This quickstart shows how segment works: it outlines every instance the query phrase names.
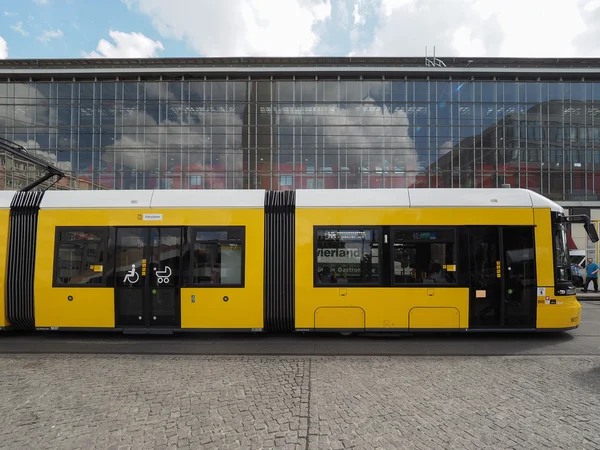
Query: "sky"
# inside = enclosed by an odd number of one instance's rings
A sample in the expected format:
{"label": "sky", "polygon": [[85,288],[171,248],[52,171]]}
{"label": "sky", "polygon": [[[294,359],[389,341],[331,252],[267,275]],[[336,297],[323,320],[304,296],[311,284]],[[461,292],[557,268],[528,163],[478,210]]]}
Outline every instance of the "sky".
{"label": "sky", "polygon": [[551,57],[600,57],[600,0],[230,0],[22,0],[18,1],[0,0],[0,58],[108,58],[269,56],[274,57],[319,56],[425,56],[426,46],[430,57],[436,46],[436,56]]}

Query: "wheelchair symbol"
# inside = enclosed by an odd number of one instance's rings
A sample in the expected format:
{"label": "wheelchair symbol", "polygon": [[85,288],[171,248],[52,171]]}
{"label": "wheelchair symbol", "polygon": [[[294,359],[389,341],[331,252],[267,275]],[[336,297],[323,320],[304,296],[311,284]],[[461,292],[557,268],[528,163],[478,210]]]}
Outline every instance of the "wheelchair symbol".
{"label": "wheelchair symbol", "polygon": [[132,269],[128,272],[126,274],[123,281],[124,283],[128,282],[132,284],[132,285],[137,283],[138,282],[140,277],[138,273],[136,272],[135,268],[135,264],[132,264]]}
{"label": "wheelchair symbol", "polygon": [[165,265],[165,269],[162,271],[157,271],[157,267],[153,269],[156,271],[157,281],[159,284],[168,284],[170,280],[170,276],[172,275],[172,271],[170,267]]}

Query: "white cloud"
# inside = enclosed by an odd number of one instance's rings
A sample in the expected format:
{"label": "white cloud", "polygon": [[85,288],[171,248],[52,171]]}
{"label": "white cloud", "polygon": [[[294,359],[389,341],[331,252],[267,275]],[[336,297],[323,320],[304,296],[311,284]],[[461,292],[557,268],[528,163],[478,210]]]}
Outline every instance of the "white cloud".
{"label": "white cloud", "polygon": [[4,16],[10,17],[15,16],[19,15],[18,14],[13,12],[5,11],[4,12]]}
{"label": "white cloud", "polygon": [[[379,22],[371,42],[356,49],[355,54],[363,54],[375,56],[425,56],[425,47],[429,47],[429,54],[436,45],[436,56],[455,56],[466,54],[473,49],[470,40],[477,40],[483,43],[483,52],[495,54],[499,49],[497,39],[500,32],[495,16],[491,16],[484,20],[475,8],[476,0],[380,0],[378,17]],[[458,49],[453,46],[460,45]]]}
{"label": "white cloud", "polygon": [[354,6],[353,13],[354,25],[364,25],[365,23],[365,19],[363,15],[362,17],[360,10],[361,3],[359,0]]}
{"label": "white cloud", "polygon": [[456,30],[452,43],[455,49],[460,49],[461,54],[476,57],[484,56],[486,51],[485,46],[481,38],[475,37],[473,36],[473,32],[467,26],[463,26]]}
{"label": "white cloud", "polygon": [[62,37],[63,36],[63,32],[59,29],[57,30],[45,30],[38,38],[40,41],[46,44],[50,42],[50,40]]}
{"label": "white cloud", "polygon": [[[577,0],[564,0],[549,7],[547,0],[531,0],[527,1],[513,0],[505,0],[501,5],[497,4],[493,8],[489,8],[497,17],[503,32],[503,38],[500,52],[501,56],[529,57],[533,56],[562,57],[573,57],[579,53],[573,42],[577,36],[585,27]],[[540,20],[531,20],[537,16]],[[515,11],[520,11],[516,15]]]}
{"label": "white cloud", "polygon": [[[381,0],[353,0],[352,20],[353,24],[351,29],[349,32],[349,38],[352,49],[371,40],[373,33],[373,25],[377,20],[377,16],[381,6]],[[355,52],[350,52],[349,56],[353,56]]]}
{"label": "white cloud", "polygon": [[158,52],[165,49],[160,41],[154,41],[141,33],[132,32],[128,33],[118,31],[110,30],[109,34],[115,44],[113,44],[104,39],[100,40],[94,52],[84,54],[87,58],[141,58],[156,57]]}
{"label": "white cloud", "polygon": [[49,4],[49,0],[34,0],[34,2],[41,5],[45,5]]}
{"label": "white cloud", "polygon": [[29,33],[22,28],[23,24],[20,20],[16,25],[12,25],[10,28],[15,31],[23,35],[24,36],[28,36]]}
{"label": "white cloud", "polygon": [[6,40],[4,39],[0,36],[0,59],[7,59],[8,57],[8,46]]}
{"label": "white cloud", "polygon": [[332,20],[337,21],[338,25],[345,30],[347,30],[349,26],[349,19],[351,15],[348,8],[347,0],[339,0],[336,4],[337,8],[333,10],[332,16]]}
{"label": "white cloud", "polygon": [[314,27],[330,18],[332,11],[330,0],[174,0],[167,2],[160,0],[122,0],[131,8],[135,7],[141,12],[151,17],[154,25],[162,36],[185,41],[202,56],[296,56],[312,55],[316,46],[319,42],[319,36]]}
{"label": "white cloud", "polygon": [[354,54],[397,56],[425,56],[425,46],[431,52],[436,45],[436,56],[489,56],[512,57],[559,57],[598,56],[600,52],[600,43],[597,38],[600,27],[600,0],[565,0],[553,3],[543,0],[505,0],[501,2],[489,0],[379,0],[378,25],[371,40],[356,44]]}
{"label": "white cloud", "polygon": [[583,7],[583,11],[588,12],[592,11],[600,7],[600,0],[587,0],[589,1],[584,1]]}

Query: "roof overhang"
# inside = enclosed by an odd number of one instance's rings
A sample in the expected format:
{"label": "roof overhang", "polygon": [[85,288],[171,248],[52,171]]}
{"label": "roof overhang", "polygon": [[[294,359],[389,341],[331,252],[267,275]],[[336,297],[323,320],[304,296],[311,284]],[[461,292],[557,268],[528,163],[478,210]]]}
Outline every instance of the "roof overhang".
{"label": "roof overhang", "polygon": [[434,77],[510,77],[537,77],[600,78],[600,58],[440,58],[435,58],[444,62],[445,67],[426,65],[426,58],[321,58],[160,58],[138,59],[40,59],[0,60],[0,77],[7,78],[42,77],[91,77],[106,78],[163,75],[169,77],[192,76],[230,76],[234,77],[253,76],[354,76],[377,77],[385,76]]}

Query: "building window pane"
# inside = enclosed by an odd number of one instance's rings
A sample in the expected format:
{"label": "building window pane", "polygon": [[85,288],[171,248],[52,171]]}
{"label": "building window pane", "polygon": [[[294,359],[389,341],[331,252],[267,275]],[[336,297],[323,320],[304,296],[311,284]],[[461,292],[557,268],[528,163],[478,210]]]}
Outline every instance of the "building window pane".
{"label": "building window pane", "polygon": [[290,175],[282,175],[281,177],[280,175],[279,185],[282,186],[292,186],[293,184],[293,177]]}
{"label": "building window pane", "polygon": [[316,285],[341,284],[374,284],[379,282],[380,278],[379,261],[380,228],[364,228],[360,229],[317,229],[316,254]]}
{"label": "building window pane", "polygon": [[200,175],[190,175],[190,187],[197,187],[202,186],[202,176]]}
{"label": "building window pane", "polygon": [[394,247],[394,284],[452,284],[456,283],[455,233],[453,229],[411,229],[395,230],[393,243]]}

